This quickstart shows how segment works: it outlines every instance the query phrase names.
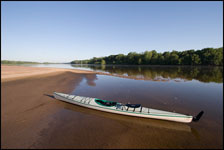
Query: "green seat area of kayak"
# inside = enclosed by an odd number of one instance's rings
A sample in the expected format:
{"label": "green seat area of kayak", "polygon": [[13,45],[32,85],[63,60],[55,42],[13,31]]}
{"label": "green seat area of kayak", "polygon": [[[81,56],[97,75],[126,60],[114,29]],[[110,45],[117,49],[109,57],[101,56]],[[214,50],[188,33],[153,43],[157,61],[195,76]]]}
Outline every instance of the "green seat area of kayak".
{"label": "green seat area of kayak", "polygon": [[95,99],[95,102],[100,105],[103,106],[107,107],[111,107],[116,106],[117,102],[107,101],[108,100]]}

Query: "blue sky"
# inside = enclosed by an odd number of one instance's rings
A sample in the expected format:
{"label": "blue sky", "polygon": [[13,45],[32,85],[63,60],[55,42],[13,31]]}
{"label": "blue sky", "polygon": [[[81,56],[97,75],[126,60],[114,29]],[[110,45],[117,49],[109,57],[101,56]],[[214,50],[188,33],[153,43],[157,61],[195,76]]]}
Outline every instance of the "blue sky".
{"label": "blue sky", "polygon": [[33,1],[27,2],[12,2],[1,2],[1,27],[1,37],[2,41],[1,46],[1,59],[46,62],[67,62],[80,59],[88,59],[94,57],[108,56],[114,54],[127,54],[130,52],[143,52],[147,50],[157,50],[157,52],[171,51],[174,50],[181,51],[191,49],[201,49],[207,47],[213,47],[215,48],[223,46],[223,2],[210,2],[206,1],[196,2],[161,2],[152,2],[148,1],[138,2],[95,2],[64,2],[60,1],[50,2],[37,2]]}

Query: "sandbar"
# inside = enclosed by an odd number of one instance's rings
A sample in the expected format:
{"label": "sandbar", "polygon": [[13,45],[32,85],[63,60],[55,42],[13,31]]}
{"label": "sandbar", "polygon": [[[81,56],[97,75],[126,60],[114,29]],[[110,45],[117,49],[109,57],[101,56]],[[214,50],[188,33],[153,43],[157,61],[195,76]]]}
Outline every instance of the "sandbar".
{"label": "sandbar", "polygon": [[60,102],[54,100],[52,97],[53,92],[56,91],[67,93],[71,92],[75,87],[77,85],[82,81],[84,77],[87,79],[91,79],[91,76],[95,76],[94,72],[77,70],[67,69],[43,68],[30,67],[16,66],[12,66],[2,65],[1,68],[1,148],[34,148],[36,143],[41,137],[42,131],[49,126],[49,122],[52,121],[53,117],[52,115],[61,109]]}

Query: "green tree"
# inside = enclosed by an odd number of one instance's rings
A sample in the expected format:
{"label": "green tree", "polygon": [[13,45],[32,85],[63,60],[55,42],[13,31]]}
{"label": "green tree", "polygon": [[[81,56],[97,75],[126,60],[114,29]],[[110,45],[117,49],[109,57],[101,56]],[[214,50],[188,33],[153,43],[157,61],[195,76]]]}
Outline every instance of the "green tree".
{"label": "green tree", "polygon": [[169,60],[170,56],[170,52],[165,52],[163,53],[164,59],[164,63],[167,65],[171,64],[170,63],[170,58]]}
{"label": "green tree", "polygon": [[152,56],[152,51],[145,51],[144,54],[144,64],[150,64],[150,63]]}
{"label": "green tree", "polygon": [[[223,66],[223,47],[219,47],[221,48],[203,48],[205,49],[195,51],[194,49],[188,50],[187,50],[180,52],[174,50],[171,52],[158,53],[154,50],[150,51],[146,51],[143,53],[130,52],[128,55],[119,54],[117,55],[111,55],[107,57],[102,57],[98,58],[94,57],[92,59],[84,60],[75,60],[70,63],[75,64],[81,64],[79,63],[88,64],[128,64],[132,65],[143,64],[147,65],[150,64],[156,65],[160,64],[165,65],[204,65]],[[25,62],[13,61],[2,61],[2,65],[4,63],[12,63],[10,64],[19,63],[23,63]]]}
{"label": "green tree", "polygon": [[158,59],[158,64],[162,65],[165,64],[164,60],[164,56],[161,54],[159,54]]}
{"label": "green tree", "polygon": [[151,64],[157,64],[158,60],[158,54],[153,52],[153,55],[151,59]]}
{"label": "green tree", "polygon": [[135,64],[135,58],[137,54],[136,52],[131,52],[127,54],[129,55],[127,57],[129,64]]}
{"label": "green tree", "polygon": [[142,59],[140,57],[138,60],[138,65],[141,65],[142,63]]}
{"label": "green tree", "polygon": [[115,58],[118,64],[122,64],[124,61],[124,55],[122,54],[118,54]]}
{"label": "green tree", "polygon": [[196,54],[194,54],[191,56],[192,62],[193,65],[197,65],[201,64],[201,62],[200,57]]}
{"label": "green tree", "polygon": [[221,62],[223,58],[223,53],[219,50],[221,49],[214,49],[214,50],[210,52],[210,64],[213,65],[220,65]]}
{"label": "green tree", "polygon": [[179,62],[179,56],[175,53],[171,53],[170,56],[170,64],[173,65],[177,65]]}
{"label": "green tree", "polygon": [[101,61],[101,65],[105,65],[106,63],[106,61],[102,59]]}

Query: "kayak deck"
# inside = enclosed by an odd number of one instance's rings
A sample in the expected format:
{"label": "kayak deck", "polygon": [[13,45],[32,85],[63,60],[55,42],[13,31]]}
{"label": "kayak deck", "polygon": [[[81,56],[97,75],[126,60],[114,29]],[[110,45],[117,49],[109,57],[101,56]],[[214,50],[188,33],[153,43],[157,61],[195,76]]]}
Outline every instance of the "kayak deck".
{"label": "kayak deck", "polygon": [[[140,117],[158,119],[160,119],[172,121],[187,123],[191,122],[193,118],[193,116],[186,115],[178,113],[171,112],[158,110],[140,106],[138,107],[127,107],[130,105],[125,105],[121,103],[102,100],[96,98],[84,97],[80,96],[72,95],[61,93],[54,92],[54,97],[57,99],[71,103],[85,107],[108,112],[125,115]],[[108,102],[113,103],[113,104],[111,107]],[[101,101],[104,103],[99,103]],[[107,102],[108,106],[104,104],[106,104]]]}

